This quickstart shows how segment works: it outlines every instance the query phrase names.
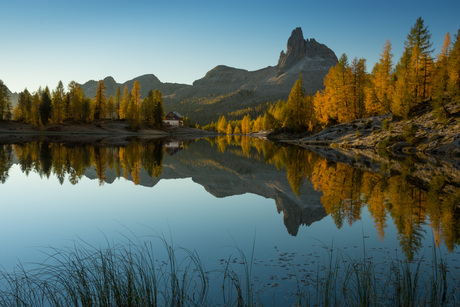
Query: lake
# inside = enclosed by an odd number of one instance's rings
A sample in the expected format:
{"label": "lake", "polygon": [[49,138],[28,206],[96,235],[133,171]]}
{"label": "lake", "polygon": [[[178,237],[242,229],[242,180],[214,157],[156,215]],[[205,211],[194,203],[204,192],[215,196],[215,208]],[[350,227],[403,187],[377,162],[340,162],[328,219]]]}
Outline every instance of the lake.
{"label": "lake", "polygon": [[[293,146],[282,146],[254,138],[229,136],[188,141],[131,139],[119,144],[99,142],[94,144],[40,141],[0,145],[0,187],[1,203],[0,242],[2,249],[0,264],[7,272],[15,271],[20,263],[26,270],[46,260],[53,250],[81,245],[99,248],[136,241],[150,241],[158,252],[159,259],[167,256],[163,242],[197,252],[211,278],[210,301],[221,304],[222,272],[230,265],[236,271],[245,269],[243,263],[250,262],[252,284],[257,300],[268,305],[291,305],[296,299],[299,288],[307,288],[318,282],[318,274],[327,269],[332,254],[339,253],[346,261],[367,258],[380,265],[394,261],[414,263],[429,267],[435,254],[445,260],[449,267],[449,274],[457,276],[460,264],[459,244],[460,240],[458,182],[452,181],[452,175],[433,175],[428,183],[412,175],[420,168],[416,158],[393,160],[383,155],[381,159],[370,162],[357,156],[347,159],[329,151],[325,154]],[[384,266],[377,274],[386,275]]]}

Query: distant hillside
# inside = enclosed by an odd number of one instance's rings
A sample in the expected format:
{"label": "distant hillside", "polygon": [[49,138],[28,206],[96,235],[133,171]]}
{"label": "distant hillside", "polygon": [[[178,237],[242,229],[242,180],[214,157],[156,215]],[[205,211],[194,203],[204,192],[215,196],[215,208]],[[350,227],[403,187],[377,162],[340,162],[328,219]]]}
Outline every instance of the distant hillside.
{"label": "distant hillside", "polygon": [[[338,62],[335,53],[325,45],[318,42],[314,39],[305,40],[301,28],[296,28],[292,32],[287,44],[286,52],[282,50],[276,66],[270,66],[254,71],[249,71],[221,65],[217,66],[211,70],[202,78],[194,82],[192,86],[183,84],[163,83],[153,75],[146,75],[135,78],[122,84],[117,84],[112,77],[107,77],[104,81],[107,88],[107,96],[115,93],[116,87],[120,86],[122,90],[125,84],[131,89],[135,79],[141,83],[141,96],[145,96],[149,90],[159,89],[164,95],[165,111],[175,110],[188,117],[194,122],[205,124],[216,120],[222,115],[226,115],[227,119],[242,118],[241,114],[247,113],[251,110],[256,113],[262,113],[268,106],[267,102],[274,102],[280,99],[287,99],[290,90],[301,73],[306,93],[314,93],[323,88],[323,80],[330,68]],[[86,95],[94,97],[98,81],[89,81],[82,85]]]}
{"label": "distant hillside", "polygon": [[[149,91],[157,89],[161,91],[165,95],[169,95],[173,93],[179,89],[186,87],[190,87],[190,85],[171,83],[162,83],[155,75],[151,74],[146,74],[125,82],[123,83],[117,83],[112,76],[107,77],[103,80],[105,85],[107,88],[106,92],[106,96],[115,95],[117,87],[119,86],[121,90],[121,93],[123,93],[124,86],[127,85],[130,92],[133,86],[135,80],[141,82],[141,96],[145,97]],[[98,82],[99,81],[91,80],[81,85],[86,95],[93,97],[95,96]]]}

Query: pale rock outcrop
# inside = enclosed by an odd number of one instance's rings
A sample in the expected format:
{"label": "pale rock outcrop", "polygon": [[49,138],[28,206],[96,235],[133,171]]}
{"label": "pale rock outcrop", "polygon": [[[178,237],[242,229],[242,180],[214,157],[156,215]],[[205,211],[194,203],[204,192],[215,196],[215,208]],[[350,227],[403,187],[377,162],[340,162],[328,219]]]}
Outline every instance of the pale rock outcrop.
{"label": "pale rock outcrop", "polygon": [[334,52],[325,45],[318,43],[314,38],[305,40],[303,34],[302,29],[299,27],[292,31],[290,38],[288,39],[286,53],[282,51],[279,58],[278,65],[278,74],[281,74],[305,58],[314,59],[324,62],[324,66],[334,66],[337,62],[337,58]]}

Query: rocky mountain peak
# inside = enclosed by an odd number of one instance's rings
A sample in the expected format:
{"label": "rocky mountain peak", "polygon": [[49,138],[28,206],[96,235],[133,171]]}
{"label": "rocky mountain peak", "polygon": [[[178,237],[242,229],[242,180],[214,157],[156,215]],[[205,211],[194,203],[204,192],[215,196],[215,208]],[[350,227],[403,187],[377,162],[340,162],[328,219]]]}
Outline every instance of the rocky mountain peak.
{"label": "rocky mountain peak", "polygon": [[107,76],[107,77],[103,79],[105,85],[110,84],[114,84],[116,83],[115,79],[111,76]]}
{"label": "rocky mountain peak", "polygon": [[282,50],[278,63],[279,74],[287,70],[306,57],[311,58],[318,57],[328,62],[335,63],[337,62],[337,58],[334,52],[325,45],[318,43],[314,38],[305,40],[303,34],[302,29],[299,27],[292,31],[291,35],[288,40],[287,45],[286,53]]}
{"label": "rocky mountain peak", "polygon": [[113,77],[111,76],[107,76],[109,77],[105,77],[104,80],[103,80],[106,87],[113,86],[117,83]]}

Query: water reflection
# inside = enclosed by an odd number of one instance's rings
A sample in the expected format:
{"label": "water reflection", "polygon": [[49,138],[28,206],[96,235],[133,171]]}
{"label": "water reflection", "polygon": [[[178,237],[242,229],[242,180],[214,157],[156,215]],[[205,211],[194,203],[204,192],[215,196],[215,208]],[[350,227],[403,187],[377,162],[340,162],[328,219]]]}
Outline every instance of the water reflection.
{"label": "water reflection", "polygon": [[427,184],[417,187],[413,173],[415,162],[409,158],[402,162],[399,171],[392,170],[388,163],[382,164],[380,172],[369,172],[351,165],[327,160],[320,154],[296,147],[279,146],[272,143],[247,137],[225,137],[182,142],[173,140],[165,141],[157,140],[145,141],[133,140],[117,145],[68,144],[39,141],[0,146],[0,180],[4,183],[8,177],[8,172],[14,163],[18,163],[23,173],[37,172],[42,177],[56,176],[61,184],[67,179],[72,184],[77,184],[83,176],[97,179],[100,185],[122,177],[137,185],[154,186],[160,179],[181,178],[191,178],[216,197],[252,193],[275,200],[278,212],[282,212],[287,231],[295,237],[301,225],[308,225],[329,215],[340,230],[345,224],[352,225],[361,219],[363,209],[367,208],[374,222],[375,229],[380,239],[384,239],[386,226],[393,222],[397,229],[400,246],[408,259],[413,259],[415,254],[420,248],[425,235],[423,226],[427,225],[432,229],[438,247],[443,241],[449,251],[453,251],[460,241],[459,217],[460,218],[458,182],[451,183],[441,174],[433,174]]}
{"label": "water reflection", "polygon": [[3,145],[5,146],[0,146],[0,180],[3,184],[6,181],[9,175],[8,174],[9,170],[13,164],[13,157],[12,152],[11,145]]}
{"label": "water reflection", "polygon": [[85,174],[87,170],[93,168],[100,185],[107,181],[107,170],[115,172],[117,178],[122,176],[126,179],[132,180],[136,185],[140,183],[140,177],[141,167],[150,177],[159,177],[162,172],[162,162],[164,155],[163,142],[158,140],[141,143],[133,140],[124,145],[114,146],[106,146],[86,144],[68,144],[37,141],[20,144],[2,146],[0,151],[1,159],[0,169],[6,180],[9,169],[12,165],[10,156],[13,152],[23,172],[28,175],[31,171],[35,171],[42,177],[48,177],[53,173],[62,185],[67,175],[70,183],[76,185]]}

